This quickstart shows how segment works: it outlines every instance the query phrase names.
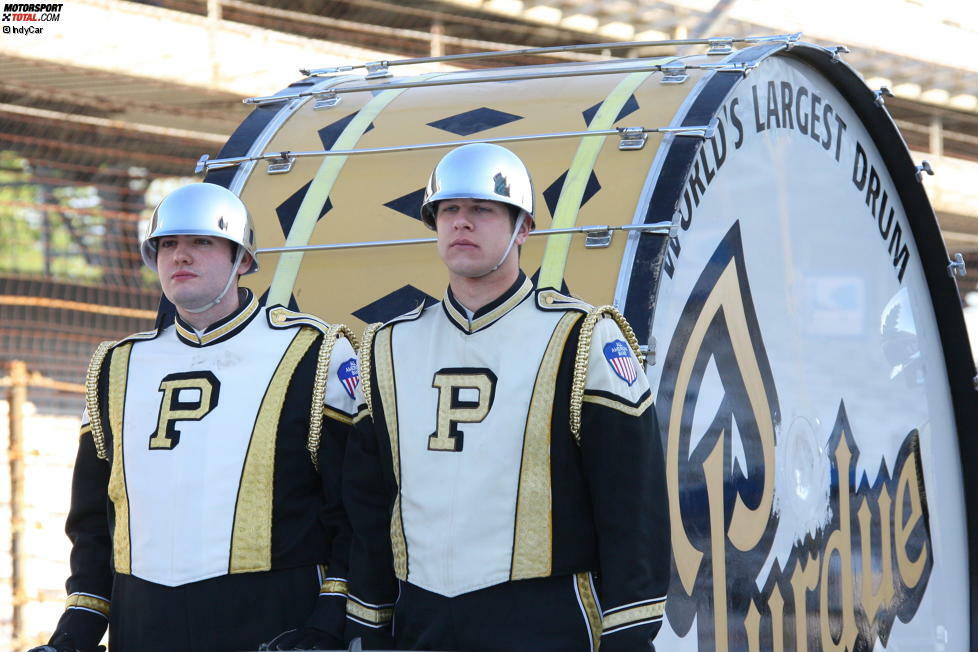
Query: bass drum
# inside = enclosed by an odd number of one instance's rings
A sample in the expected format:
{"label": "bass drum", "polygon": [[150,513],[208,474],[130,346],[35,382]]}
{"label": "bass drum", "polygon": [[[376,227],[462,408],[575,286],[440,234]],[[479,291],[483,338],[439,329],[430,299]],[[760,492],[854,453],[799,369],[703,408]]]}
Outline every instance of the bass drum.
{"label": "bass drum", "polygon": [[[265,161],[210,168],[206,179],[237,191],[257,218],[260,247],[392,241],[429,237],[417,213],[427,176],[446,148],[416,149],[416,145],[539,135],[506,143],[525,160],[536,181],[539,229],[591,225],[671,225],[671,232],[613,231],[608,246],[585,246],[584,235],[535,236],[523,247],[522,266],[544,285],[561,286],[592,304],[614,303],[623,310],[649,351],[647,370],[657,401],[670,499],[673,575],[658,647],[665,650],[765,650],[978,649],[974,625],[978,541],[975,475],[962,473],[962,459],[978,459],[975,373],[956,289],[936,221],[905,145],[882,103],[833,52],[805,44],[771,41],[726,54],[426,74],[397,80],[340,76],[304,79],[255,110],[228,142],[220,157],[255,157],[268,152],[329,150],[331,154],[294,158],[288,172],[270,173]],[[268,299],[359,328],[443,297],[447,278],[432,244],[404,244],[263,255],[261,272],[245,280]],[[690,128],[673,133],[651,132],[643,148],[622,150],[618,135],[544,138],[548,135],[616,127]],[[336,105],[300,93],[365,87],[369,90],[336,93]]]}

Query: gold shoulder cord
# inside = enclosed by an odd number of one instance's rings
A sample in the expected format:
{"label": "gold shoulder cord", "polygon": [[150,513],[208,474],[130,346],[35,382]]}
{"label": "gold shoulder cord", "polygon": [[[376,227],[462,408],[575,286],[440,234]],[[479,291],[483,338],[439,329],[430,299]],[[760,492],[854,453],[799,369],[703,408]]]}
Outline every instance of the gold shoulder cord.
{"label": "gold shoulder cord", "polygon": [[356,351],[357,346],[356,337],[348,327],[342,324],[332,324],[325,330],[318,354],[317,363],[313,384],[309,431],[307,441],[307,449],[310,453],[314,467],[319,471],[318,452],[321,437],[323,408],[328,379],[332,351],[339,336],[344,335]]}
{"label": "gold shoulder cord", "polygon": [[91,431],[98,458],[107,461],[107,455],[105,445],[105,437],[99,408],[98,391],[98,382],[103,362],[108,352],[115,343],[114,341],[103,341],[98,346],[92,356],[86,375],[86,408],[88,412]]}
{"label": "gold shoulder cord", "polygon": [[592,309],[585,318],[581,326],[578,345],[576,353],[570,400],[570,430],[577,444],[581,444],[580,428],[581,424],[581,414],[584,392],[587,376],[591,344],[594,328],[599,319],[605,316],[611,317],[617,324],[623,333],[628,344],[636,355],[640,365],[644,365],[645,357],[641,352],[633,329],[618,309],[611,305],[604,305]]}
{"label": "gold shoulder cord", "polygon": [[371,350],[376,333],[384,324],[380,322],[376,322],[368,325],[364,331],[360,345],[358,349],[358,361],[361,380],[361,385],[369,415],[373,415],[372,405],[371,384],[372,361]]}

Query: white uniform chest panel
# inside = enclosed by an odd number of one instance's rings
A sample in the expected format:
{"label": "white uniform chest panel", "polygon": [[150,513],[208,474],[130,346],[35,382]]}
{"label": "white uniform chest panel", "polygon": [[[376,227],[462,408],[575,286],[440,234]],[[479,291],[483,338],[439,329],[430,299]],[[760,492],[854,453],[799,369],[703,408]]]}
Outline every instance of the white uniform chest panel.
{"label": "white uniform chest panel", "polygon": [[266,387],[297,330],[271,331],[258,318],[232,339],[199,349],[180,342],[170,328],[152,341],[134,344],[131,354],[124,411],[122,448],[130,515],[132,573],[144,579],[171,586],[227,573],[233,522],[242,468]]}
{"label": "white uniform chest panel", "polygon": [[[401,477],[401,510],[410,561],[408,581],[445,595],[455,595],[510,579],[515,514],[527,415],[538,368],[561,313],[543,313],[533,305],[532,296],[488,328],[473,334],[464,333],[445,317],[440,306],[430,310],[418,320],[394,326],[393,339]],[[431,441],[438,433],[441,418],[441,434],[461,432],[460,450],[440,448],[447,440]],[[457,386],[455,408],[445,411],[449,404],[444,394],[453,384]],[[492,402],[482,395],[491,386]],[[462,416],[451,429],[451,416]]]}

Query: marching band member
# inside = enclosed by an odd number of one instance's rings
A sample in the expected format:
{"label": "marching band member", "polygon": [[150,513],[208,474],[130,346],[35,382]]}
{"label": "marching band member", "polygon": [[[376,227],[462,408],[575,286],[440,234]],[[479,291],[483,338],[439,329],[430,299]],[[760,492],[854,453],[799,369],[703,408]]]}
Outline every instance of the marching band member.
{"label": "marching band member", "polygon": [[108,625],[111,652],[193,651],[212,652],[252,649],[274,638],[266,649],[337,647],[343,643],[349,528],[340,500],[340,470],[347,436],[361,402],[355,353],[344,328],[277,306],[263,307],[249,290],[238,288],[239,276],[256,271],[254,228],[246,207],[232,192],[214,184],[198,183],[175,190],[159,204],[141,248],[142,260],[158,275],[164,295],[175,305],[176,316],[159,322],[156,329],[99,346],[90,364],[87,398],[66,529],[72,545],[67,607],[46,650],[89,652],[95,650]]}
{"label": "marching band member", "polygon": [[525,166],[510,150],[491,144],[469,144],[448,152],[432,173],[421,209],[423,222],[437,233],[437,250],[448,271],[449,287],[442,302],[415,310],[365,333],[360,362],[372,419],[363,419],[351,436],[344,473],[344,498],[354,531],[348,618],[369,645],[431,650],[597,650],[648,650],[663,616],[669,577],[669,528],[663,458],[650,389],[630,327],[613,307],[595,308],[551,288],[538,288],[519,268],[519,249],[534,226],[533,187]]}

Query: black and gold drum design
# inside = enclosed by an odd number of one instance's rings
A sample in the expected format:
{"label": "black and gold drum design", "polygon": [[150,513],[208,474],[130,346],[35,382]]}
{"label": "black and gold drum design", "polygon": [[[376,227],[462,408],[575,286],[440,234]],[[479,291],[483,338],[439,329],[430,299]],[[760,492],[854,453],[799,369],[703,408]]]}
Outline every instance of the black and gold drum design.
{"label": "black and gold drum design", "polygon": [[201,161],[207,179],[239,194],[257,220],[259,248],[288,248],[263,255],[261,272],[245,279],[260,296],[359,329],[442,297],[447,281],[433,244],[406,242],[431,237],[418,218],[428,173],[449,147],[466,142],[499,142],[522,156],[535,179],[539,231],[522,249],[522,266],[543,285],[562,287],[592,304],[613,304],[625,313],[649,355],[646,370],[653,387],[667,462],[674,569],[658,646],[666,650],[765,650],[978,649],[974,628],[978,566],[978,483],[963,471],[962,459],[978,459],[975,378],[953,273],[918,170],[887,112],[883,95],[870,90],[835,51],[781,36],[685,57],[644,58],[386,76],[383,70],[310,76],[261,101],[214,160]]}

